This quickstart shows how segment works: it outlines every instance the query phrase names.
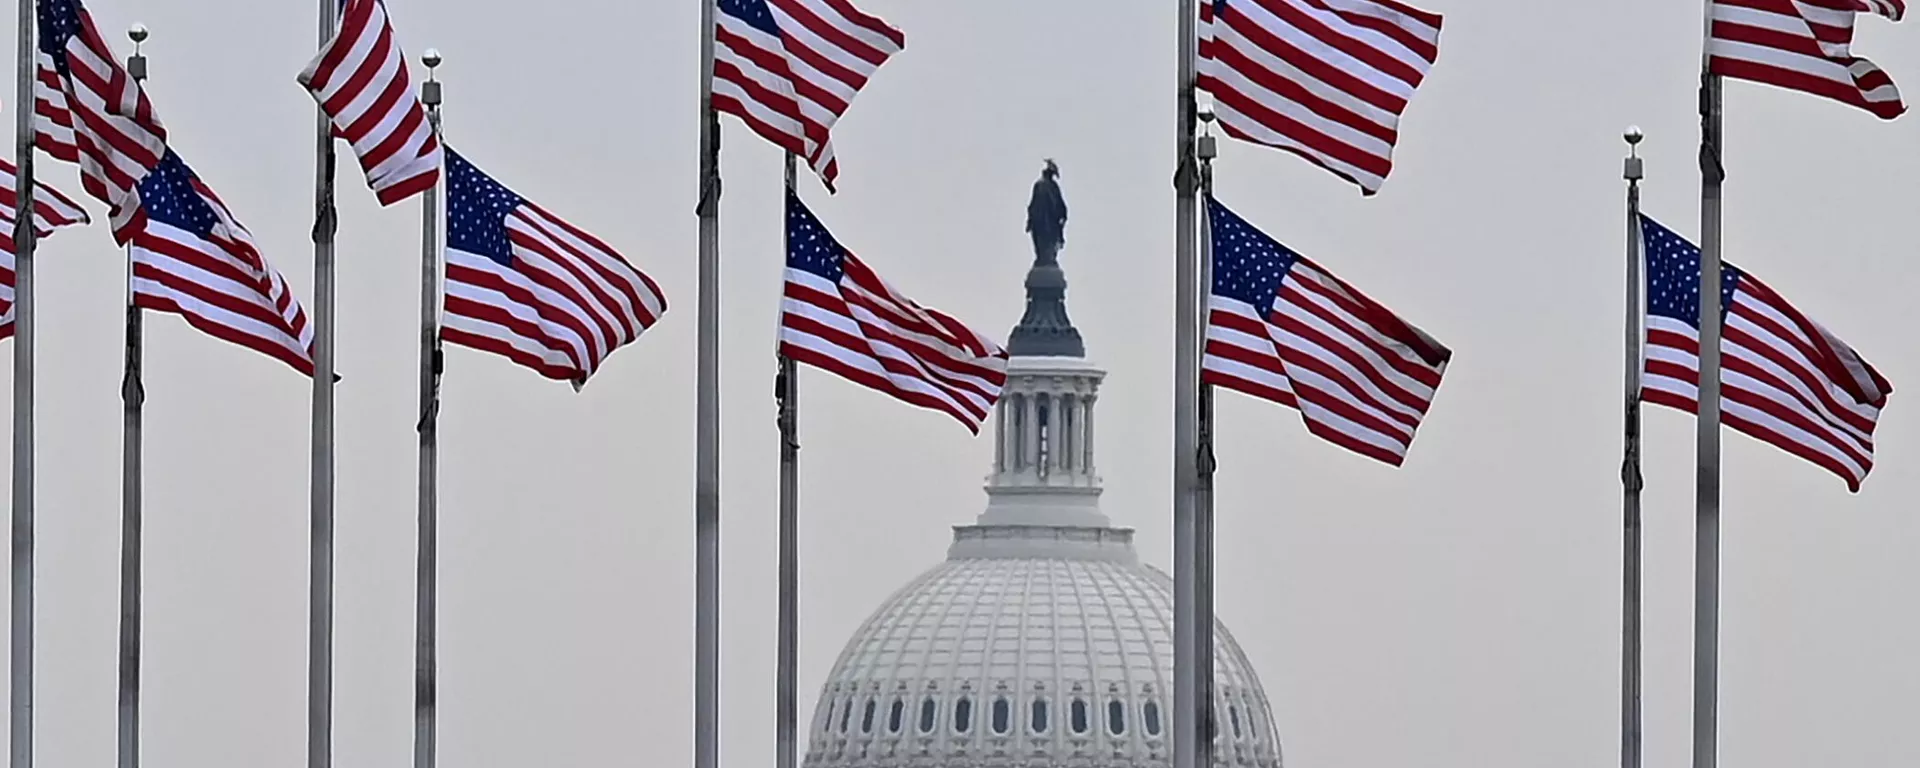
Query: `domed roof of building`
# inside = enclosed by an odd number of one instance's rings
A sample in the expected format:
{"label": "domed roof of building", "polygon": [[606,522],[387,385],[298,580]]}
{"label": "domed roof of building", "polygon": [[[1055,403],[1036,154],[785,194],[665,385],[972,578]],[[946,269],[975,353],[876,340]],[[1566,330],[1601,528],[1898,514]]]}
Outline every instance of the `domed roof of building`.
{"label": "domed roof of building", "polygon": [[[818,700],[804,764],[810,768],[845,766],[1085,765],[1158,766],[1170,765],[1173,640],[1171,579],[1134,559],[1130,531],[1119,529],[969,526],[958,528],[950,557],[894,594],[853,636],[838,660]],[[1215,681],[1216,765],[1273,768],[1281,765],[1281,749],[1265,695],[1251,666],[1224,626],[1216,624]]]}
{"label": "domed roof of building", "polygon": [[[1138,560],[1131,529],[1115,527],[1099,508],[1101,484],[1094,460],[1094,404],[1105,373],[1085,359],[1079,333],[1066,318],[1064,274],[1053,257],[1061,241],[1055,228],[1044,238],[1036,234],[1036,262],[1027,279],[1028,309],[1015,335],[1008,380],[996,413],[995,463],[986,487],[990,503],[974,525],[956,526],[947,559],[894,593],[850,638],[824,685],[810,727],[804,768],[959,768],[965,766],[1168,766],[1172,756],[1173,628],[1172,580]],[[1222,624],[1215,623],[1213,704],[1215,765],[1280,768],[1281,748],[1265,694],[1248,660]],[[1045,208],[1063,225],[1064,203]]]}

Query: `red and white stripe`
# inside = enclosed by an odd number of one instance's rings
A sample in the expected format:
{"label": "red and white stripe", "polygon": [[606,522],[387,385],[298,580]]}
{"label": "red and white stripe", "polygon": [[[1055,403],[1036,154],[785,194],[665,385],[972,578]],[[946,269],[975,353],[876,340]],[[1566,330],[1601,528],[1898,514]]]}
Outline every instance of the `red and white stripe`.
{"label": "red and white stripe", "polygon": [[818,367],[912,405],[945,412],[977,434],[1005,386],[1009,354],[995,342],[948,315],[923,306],[893,288],[850,252],[842,261],[843,278],[837,285],[818,275],[790,267],[786,269],[779,337],[781,352],[795,361]]}
{"label": "red and white stripe", "polygon": [[[18,206],[16,169],[11,162],[0,160],[0,338],[8,338],[14,334],[15,264],[13,234],[17,219]],[[61,228],[89,223],[89,217],[76,202],[48,186],[36,183],[34,197],[34,226],[37,236],[44,237]]]}
{"label": "red and white stripe", "polygon": [[1366,195],[1378,191],[1390,171],[1402,113],[1437,57],[1442,17],[1390,0],[1202,0],[1199,33],[1198,87],[1214,96],[1213,108],[1223,129],[1235,138],[1292,152],[1360,186]]}
{"label": "red and white stripe", "polygon": [[[91,196],[115,209],[131,212],[136,206],[122,206],[135,187],[161,160],[167,149],[167,133],[142,88],[128,73],[97,30],[89,13],[75,2],[73,9],[80,19],[79,32],[68,40],[63,56],[71,77],[60,76],[50,55],[37,52],[35,144],[54,158],[80,164],[83,189]],[[116,228],[126,223],[115,220]]]}
{"label": "red and white stripe", "polygon": [[527,201],[505,218],[514,265],[510,267],[481,255],[447,249],[442,338],[448,342],[504,356],[547,377],[583,385],[610,353],[633,341],[658,321],[668,306],[660,287],[604,242]]}
{"label": "red and white stripe", "polygon": [[1709,70],[1712,74],[1764,83],[1817,95],[1865,109],[1883,119],[1892,119],[1906,110],[1892,78],[1870,61],[1850,54],[1856,15],[1870,12],[1897,21],[1905,14],[1904,0],[1714,0],[1708,42]]}
{"label": "red and white stripe", "polygon": [[1400,466],[1442,380],[1451,352],[1430,337],[1306,259],[1294,263],[1281,284],[1270,314],[1262,318],[1256,306],[1219,295],[1211,296],[1202,381],[1300,410],[1311,433],[1350,450],[1395,466]]}
{"label": "red and white stripe", "polygon": [[766,3],[779,30],[775,35],[723,10],[717,17],[713,91],[714,109],[740,117],[755,133],[805,160],[831,189],[839,171],[829,135],[854,98],[886,59],[904,49],[904,35],[881,19],[856,9],[849,0],[744,0],[748,3]]}
{"label": "red and white stripe", "polygon": [[298,78],[332,121],[337,136],[350,142],[370,187],[382,205],[391,205],[432,187],[439,181],[442,148],[410,83],[406,59],[397,43],[382,0],[346,0],[339,30]]}
{"label": "red and white stripe", "polygon": [[[1892,386],[1852,349],[1749,274],[1742,272],[1723,324],[1722,365],[1722,424],[1839,474],[1856,493],[1873,465],[1873,433]],[[1698,333],[1692,325],[1659,315],[1649,315],[1643,400],[1690,413],[1698,413]]]}
{"label": "red and white stripe", "polygon": [[313,376],[312,329],[302,308],[280,273],[264,260],[250,234],[209,187],[196,177],[192,179],[193,190],[211,207],[218,221],[208,239],[148,217],[127,242],[132,260],[134,304],[139,308],[179,314],[193,327],[209,335],[277,358],[303,373]]}

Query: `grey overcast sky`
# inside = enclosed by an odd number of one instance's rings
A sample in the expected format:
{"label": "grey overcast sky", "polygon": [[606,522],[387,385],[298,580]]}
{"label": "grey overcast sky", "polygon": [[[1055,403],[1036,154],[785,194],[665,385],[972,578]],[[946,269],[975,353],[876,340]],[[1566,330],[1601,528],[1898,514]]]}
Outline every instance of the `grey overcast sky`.
{"label": "grey overcast sky", "polygon": [[[1698,234],[1695,99],[1702,11],[1698,0],[1424,0],[1447,17],[1440,60],[1406,116],[1395,172],[1374,200],[1289,155],[1227,142],[1217,169],[1222,199],[1453,346],[1457,357],[1405,469],[1390,470],[1312,439],[1293,413],[1232,395],[1220,405],[1219,610],[1259,670],[1295,768],[1524,768],[1613,765],[1617,749],[1623,126],[1647,129],[1646,209],[1690,237]],[[390,1],[403,46],[444,51],[449,142],[516,190],[616,244],[669,292],[670,313],[578,394],[490,356],[450,349],[443,414],[441,762],[451,766],[688,764],[691,752],[697,11],[695,0]],[[1174,2],[1170,0],[860,0],[907,33],[908,49],[883,68],[837,130],[842,192],[832,198],[809,179],[802,193],[841,239],[914,296],[1001,335],[1017,321],[1030,248],[1021,228],[1028,187],[1047,156],[1058,159],[1072,213],[1063,260],[1090,355],[1109,368],[1098,439],[1111,517],[1139,529],[1146,559],[1169,564]],[[1856,496],[1824,471],[1735,434],[1726,439],[1721,725],[1724,763],[1752,768],[1917,764],[1920,406],[1901,393],[1920,385],[1913,241],[1920,126],[1746,83],[1727,87],[1727,253],[1857,347],[1897,385],[1880,429],[1879,468]],[[146,764],[155,768],[295,765],[303,755],[309,382],[280,364],[156,316],[148,323]],[[379,210],[353,166],[342,166],[339,315],[336,765],[400,765],[411,738],[418,203]],[[102,766],[113,758],[122,260],[99,225],[48,240],[40,262],[38,754],[42,766]],[[804,375],[802,717],[845,638],[893,589],[943,557],[949,529],[980,511],[991,442],[818,372]],[[90,0],[95,18],[122,54],[129,22],[152,27],[150,92],[180,151],[228,201],[303,297],[311,298],[312,102],[293,80],[314,49],[314,3],[283,0]],[[775,451],[770,373],[779,273],[779,154],[729,118],[724,150],[724,749],[728,768],[768,765],[772,751]],[[1647,762],[1678,765],[1689,753],[1692,419],[1655,409],[1647,420]],[[1855,49],[1920,91],[1920,28],[1863,19]],[[43,177],[77,196],[75,169],[43,161]]]}

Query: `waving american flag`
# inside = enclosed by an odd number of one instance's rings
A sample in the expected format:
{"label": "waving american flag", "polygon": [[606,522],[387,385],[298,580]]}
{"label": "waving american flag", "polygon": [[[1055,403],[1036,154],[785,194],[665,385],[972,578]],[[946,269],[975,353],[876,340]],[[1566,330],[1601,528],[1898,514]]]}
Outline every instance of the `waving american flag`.
{"label": "waving american flag", "polygon": [[1203,381],[1300,410],[1311,433],[1349,450],[1397,466],[1401,464],[1441,382],[1452,353],[1435,340],[1309,260],[1283,246],[1211,198],[1207,201],[1213,250],[1213,278],[1204,351]]}
{"label": "waving american flag", "polygon": [[1852,55],[1850,50],[1856,17],[1869,12],[1898,22],[1905,12],[1904,0],[1714,0],[1710,7],[1711,18],[1707,46],[1711,73],[1813,94],[1861,108],[1881,118],[1892,119],[1906,110],[1893,80],[1872,61]]}
{"label": "waving american flag", "polygon": [[[1739,432],[1775,446],[1837,474],[1856,492],[1873,465],[1873,433],[1892,386],[1856,352],[1746,271],[1726,263],[1722,276],[1722,424]],[[1697,414],[1701,255],[1699,249],[1649,217],[1641,217],[1646,262],[1646,363],[1643,381],[1644,401]]]}
{"label": "waving american flag", "polygon": [[830,139],[830,131],[871,76],[891,56],[904,48],[904,35],[878,18],[861,12],[848,0],[718,0],[715,36],[713,103],[715,110],[736,115],[759,135],[805,160],[831,189],[839,171]]}
{"label": "waving american flag", "polygon": [[1442,17],[1392,0],[1201,0],[1197,86],[1212,95],[1220,125],[1230,136],[1294,153],[1360,186],[1365,195],[1378,191],[1390,171],[1402,113],[1437,58]]}
{"label": "waving american flag", "polygon": [[[18,207],[16,170],[12,163],[0,159],[0,338],[10,338],[14,332],[13,315],[15,276],[14,246],[12,239],[18,216]],[[35,183],[33,225],[37,235],[43,237],[60,228],[89,223],[89,217],[76,202],[52,188]]]}
{"label": "waving american flag", "polygon": [[298,78],[332,121],[337,136],[348,140],[377,199],[384,205],[397,203],[438,184],[442,148],[410,83],[405,56],[398,46],[382,0],[342,0],[339,29]]}
{"label": "waving american flag", "polygon": [[658,285],[605,243],[511,191],[448,148],[447,223],[445,307],[442,338],[448,342],[504,356],[547,377],[582,384],[612,352],[633,341],[658,321],[668,305]]}
{"label": "waving american flag", "polygon": [[137,307],[181,315],[194,329],[276,358],[309,375],[313,375],[312,331],[303,310],[282,276],[264,260],[250,233],[177,154],[169,151],[160,164],[139,182],[137,226],[116,232],[129,247],[133,265],[133,297]]}
{"label": "waving american flag", "polygon": [[790,189],[787,198],[788,249],[779,340],[782,354],[910,404],[947,413],[975,433],[1000,397],[1006,378],[1009,354],[998,344],[944,313],[923,306],[896,290],[839,243]]}
{"label": "waving american flag", "polygon": [[[54,158],[80,164],[83,188],[91,196],[125,213],[134,207],[121,205],[144,176],[160,163],[167,150],[167,133],[142,88],[128,73],[98,31],[89,13],[78,0],[40,0],[38,7],[38,41],[35,94],[35,144]],[[125,226],[125,221],[115,220],[115,227]]]}

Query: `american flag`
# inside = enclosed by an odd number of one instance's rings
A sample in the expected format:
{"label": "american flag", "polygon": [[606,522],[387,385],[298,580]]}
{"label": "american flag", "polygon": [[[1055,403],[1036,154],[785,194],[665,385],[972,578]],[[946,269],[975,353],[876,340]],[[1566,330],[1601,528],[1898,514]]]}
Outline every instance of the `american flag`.
{"label": "american flag", "polygon": [[907,403],[949,414],[976,434],[1000,396],[1006,380],[1008,353],[993,341],[944,313],[925,307],[895,290],[836,240],[790,189],[786,200],[788,248],[779,340],[781,353],[798,362],[818,367]]}
{"label": "american flag", "polygon": [[[1852,349],[1751,275],[1729,264],[1723,265],[1722,424],[1803,458],[1841,476],[1856,492],[1873,464],[1873,432],[1892,385]],[[1653,219],[1641,217],[1646,263],[1646,364],[1643,379],[1644,401],[1697,414],[1701,257],[1699,249]]]}
{"label": "american flag", "polygon": [[839,171],[830,140],[830,130],[874,72],[892,55],[904,49],[904,35],[879,18],[860,12],[849,0],[718,0],[713,91],[714,109],[737,116],[762,137],[807,161],[831,189]]}
{"label": "american flag", "polygon": [[1870,61],[1850,54],[1855,18],[1860,13],[1873,13],[1897,21],[1905,14],[1904,0],[1713,0],[1708,44],[1709,71],[1716,75],[1759,82],[1822,96],[1864,109],[1886,120],[1904,113],[1904,104],[1891,78]]}
{"label": "american flag", "polygon": [[1389,173],[1401,115],[1437,57],[1442,17],[1390,0],[1205,0],[1201,5],[1197,86],[1213,95],[1215,112],[1222,129],[1235,138],[1292,152],[1360,186],[1364,194],[1375,194]]}
{"label": "american flag", "polygon": [[[80,164],[83,187],[88,194],[124,213],[138,209],[121,203],[160,161],[167,150],[167,134],[140,85],[131,78],[97,30],[89,14],[78,0],[39,0],[38,9],[35,144],[57,159]],[[130,226],[129,222],[115,218],[115,228]]]}
{"label": "american flag", "polygon": [[[12,337],[14,330],[14,308],[15,264],[13,236],[17,220],[18,207],[16,170],[12,163],[0,159],[0,338]],[[89,217],[77,203],[52,188],[35,183],[33,226],[37,235],[44,237],[59,228],[90,223]]]}
{"label": "american flag", "polygon": [[315,372],[311,356],[312,330],[303,310],[282,276],[264,260],[250,234],[212,191],[174,152],[168,151],[159,165],[137,184],[140,227],[115,234],[128,245],[132,261],[134,302],[137,307],[182,315],[190,325],[210,335],[272,356],[311,376]]}
{"label": "american flag", "polygon": [[1213,199],[1207,200],[1213,250],[1212,283],[1202,381],[1300,410],[1311,433],[1349,450],[1399,467],[1442,379],[1452,351],[1314,263],[1283,246]]}
{"label": "american flag", "polygon": [[428,123],[426,112],[410,84],[406,60],[396,41],[382,0],[343,0],[340,28],[298,78],[332,121],[336,136],[347,140],[356,154],[369,185],[382,205],[391,205],[438,184],[441,165],[441,144]]}
{"label": "american flag", "polygon": [[449,148],[445,153],[448,177],[445,312],[441,337],[448,342],[502,355],[547,377],[582,385],[611,352],[636,339],[659,319],[668,306],[658,285],[605,243],[510,191]]}

